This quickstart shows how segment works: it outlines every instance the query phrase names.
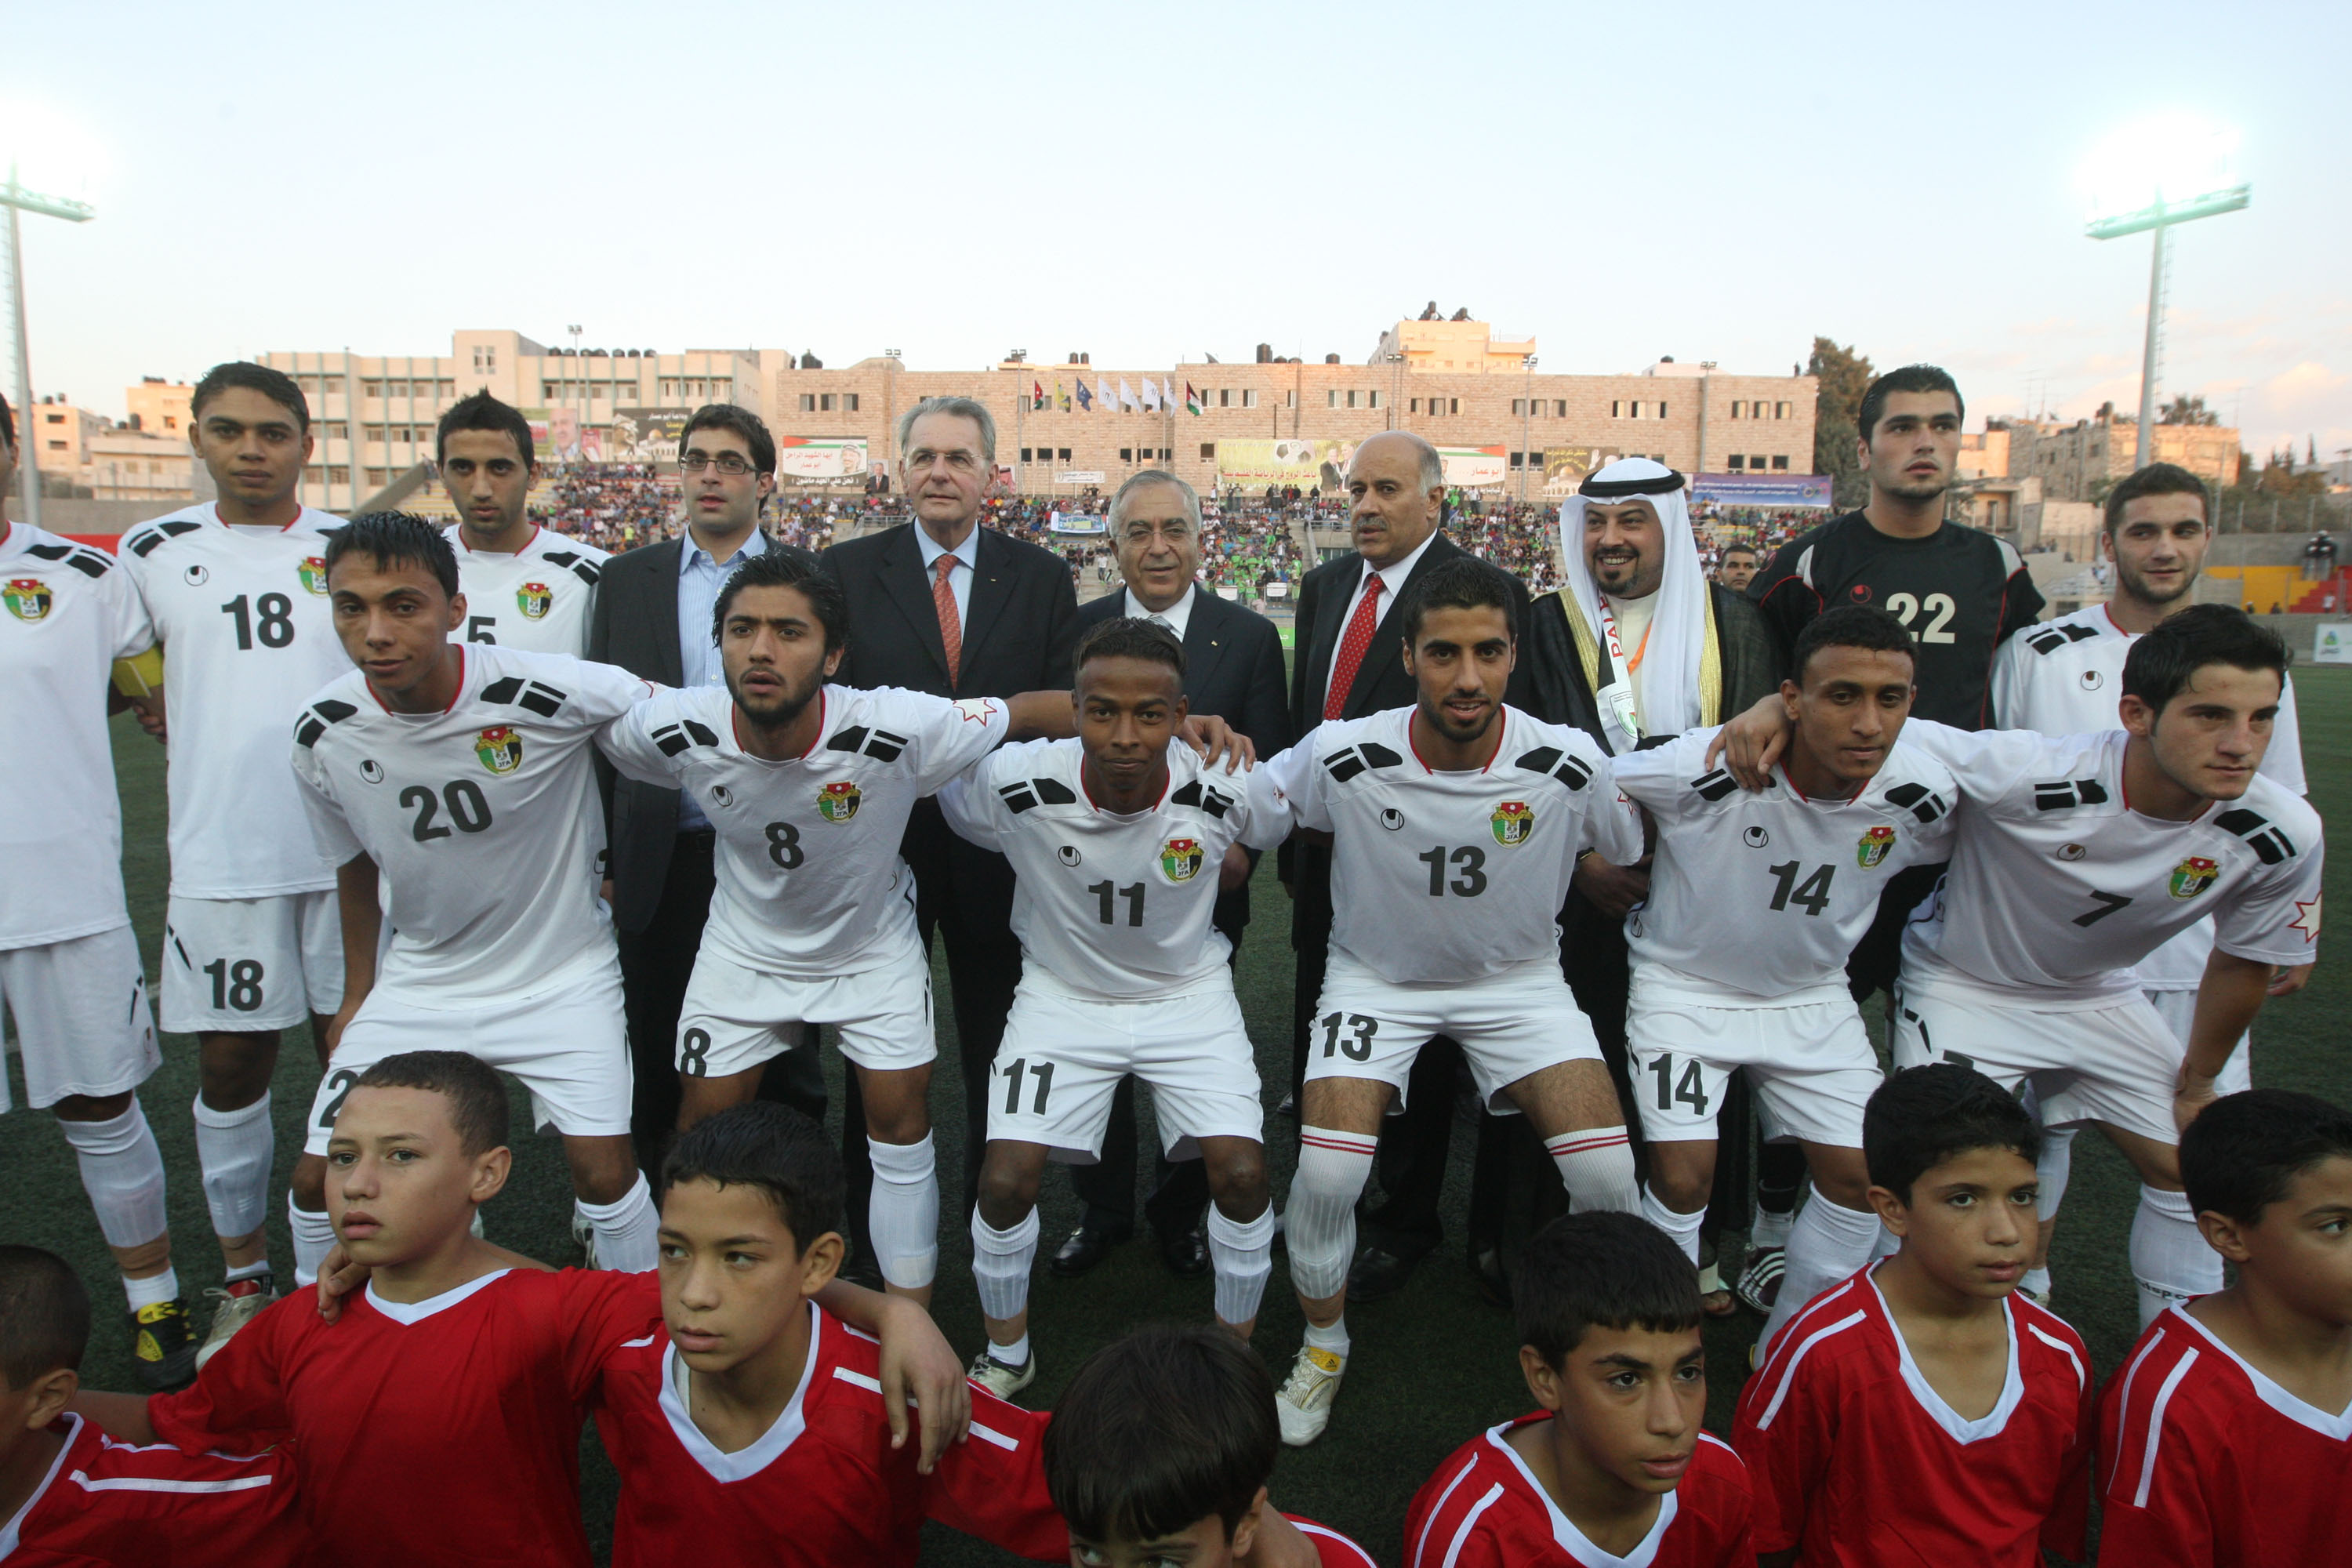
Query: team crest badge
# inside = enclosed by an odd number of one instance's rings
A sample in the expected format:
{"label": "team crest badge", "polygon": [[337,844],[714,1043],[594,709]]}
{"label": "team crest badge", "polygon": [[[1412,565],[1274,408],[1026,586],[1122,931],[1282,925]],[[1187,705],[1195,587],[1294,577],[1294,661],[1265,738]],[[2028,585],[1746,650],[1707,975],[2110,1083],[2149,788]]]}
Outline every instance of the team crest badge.
{"label": "team crest badge", "polygon": [[477,737],[476,753],[484,767],[491,773],[500,775],[511,773],[520,767],[523,754],[522,739],[512,727],[496,726],[481,730]]}
{"label": "team crest badge", "polygon": [[819,812],[828,821],[838,823],[848,822],[857,814],[862,799],[862,793],[858,785],[849,781],[836,781],[822,786],[817,802]]}
{"label": "team crest badge", "polygon": [[2169,895],[2176,900],[2184,900],[2194,899],[2207,889],[2218,875],[2218,862],[2208,858],[2189,857],[2184,858],[2172,871],[2169,881]]}
{"label": "team crest badge", "polygon": [[1873,869],[1882,863],[1893,847],[1896,835],[1893,826],[1883,824],[1872,826],[1860,838],[1857,848],[1857,862],[1863,869]]}
{"label": "team crest badge", "polygon": [[1507,846],[1514,846],[1527,841],[1532,832],[1533,814],[1530,806],[1523,801],[1507,801],[1496,805],[1490,817],[1491,831],[1496,843]]}
{"label": "team crest badge", "polygon": [[528,619],[535,621],[544,618],[551,605],[551,594],[545,583],[527,582],[518,589],[516,596],[520,611]]}
{"label": "team crest badge", "polygon": [[299,577],[306,590],[312,595],[322,596],[328,593],[326,570],[322,556],[312,556],[305,559],[299,569]]}
{"label": "team crest badge", "polygon": [[1200,871],[1203,859],[1203,851],[1198,840],[1187,837],[1167,839],[1160,849],[1160,864],[1164,873],[1171,882],[1181,883],[1189,881]]}
{"label": "team crest badge", "polygon": [[52,592],[44,581],[37,578],[10,579],[0,591],[0,601],[16,618],[28,624],[40,622],[49,615],[53,601]]}

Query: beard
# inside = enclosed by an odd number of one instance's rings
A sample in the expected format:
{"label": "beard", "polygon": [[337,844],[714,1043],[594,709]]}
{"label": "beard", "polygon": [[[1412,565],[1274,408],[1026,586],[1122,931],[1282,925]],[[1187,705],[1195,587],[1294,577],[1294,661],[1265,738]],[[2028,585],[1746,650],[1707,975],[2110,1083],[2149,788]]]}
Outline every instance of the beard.
{"label": "beard", "polygon": [[771,706],[763,709],[753,706],[737,683],[730,681],[730,692],[739,711],[754,727],[768,731],[781,730],[796,722],[823,685],[821,678],[801,690],[789,689]]}
{"label": "beard", "polygon": [[1930,500],[1946,494],[1949,487],[1948,481],[1939,479],[1932,482],[1901,484],[1885,487],[1888,493],[1904,500],[1916,502]]}
{"label": "beard", "polygon": [[2177,588],[2168,595],[2162,594],[2154,588],[2138,574],[2117,564],[2116,569],[2117,585],[2130,597],[2150,606],[2168,606],[2178,604],[2190,596],[2195,585],[2196,574],[2184,573]]}

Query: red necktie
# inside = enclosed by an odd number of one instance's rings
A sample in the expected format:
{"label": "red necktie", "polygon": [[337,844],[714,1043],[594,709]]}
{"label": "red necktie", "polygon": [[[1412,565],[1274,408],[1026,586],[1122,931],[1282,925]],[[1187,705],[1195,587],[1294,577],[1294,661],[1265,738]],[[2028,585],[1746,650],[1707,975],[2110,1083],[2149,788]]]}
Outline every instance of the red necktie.
{"label": "red necktie", "polygon": [[1370,577],[1357,609],[1345,630],[1335,657],[1332,676],[1322,714],[1326,721],[1341,719],[1346,700],[1377,625],[1377,600],[1385,584],[1376,573]]}
{"label": "red necktie", "polygon": [[961,641],[960,620],[950,581],[950,574],[958,562],[954,555],[941,555],[935,563],[934,599],[952,689],[959,679]]}

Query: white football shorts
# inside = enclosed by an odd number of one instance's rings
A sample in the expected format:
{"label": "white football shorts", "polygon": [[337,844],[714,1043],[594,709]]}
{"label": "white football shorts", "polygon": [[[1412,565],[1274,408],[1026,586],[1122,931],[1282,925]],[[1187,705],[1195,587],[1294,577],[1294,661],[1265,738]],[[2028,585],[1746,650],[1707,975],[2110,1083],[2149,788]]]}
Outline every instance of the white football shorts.
{"label": "white football shorts", "polygon": [[[13,1021],[31,1107],[47,1108],[69,1096],[109,1097],[133,1089],[155,1071],[162,1059],[132,927],[125,926],[47,944],[0,950],[0,1005]],[[5,1069],[0,1071],[0,1113],[12,1108]]]}
{"label": "white football shorts", "polygon": [[1839,987],[1835,997],[1787,1005],[1759,999],[1736,1007],[1675,995],[1667,986],[1645,985],[1638,973],[1633,986],[1627,1027],[1631,1077],[1646,1141],[1712,1141],[1718,1137],[1717,1116],[1731,1071],[1744,1070],[1769,1132],[1776,1137],[1847,1148],[1860,1148],[1864,1105],[1885,1078],[1854,1002]]}
{"label": "white football shorts", "polygon": [[2140,993],[2103,1008],[2046,1012],[2000,1002],[1977,994],[1903,983],[1896,988],[1893,1051],[1895,1068],[1955,1060],[1975,1068],[2013,1093],[2032,1081],[2042,1125],[2055,1127],[2087,1121],[2105,1123],[2171,1146],[2179,1140],[2173,1115],[2174,1089],[2186,1048]]}
{"label": "white football shorts", "polygon": [[988,1084],[988,1139],[1042,1144],[1065,1163],[1089,1163],[1097,1161],[1115,1089],[1130,1073],[1149,1086],[1164,1150],[1171,1159],[1190,1158],[1202,1137],[1231,1137],[1262,1142],[1263,1112],[1255,1056],[1236,997],[1229,987],[1132,1003],[1100,1003],[1044,989],[1024,981],[1016,993]]}
{"label": "white football shorts", "polygon": [[[2145,990],[2143,994],[2168,1030],[2186,1047],[2193,1020],[2197,992],[2193,989]],[[2226,1095],[2252,1089],[2250,1037],[2242,1037],[2215,1080],[2216,1095]]]}
{"label": "white football shorts", "polygon": [[169,1033],[247,1033],[297,1027],[311,1014],[331,1017],[342,1005],[344,975],[337,894],[328,889],[247,900],[206,900],[173,897],[168,900],[160,986],[162,1026]]}
{"label": "white football shorts", "polygon": [[1482,1098],[1498,1114],[1517,1110],[1504,1091],[1511,1085],[1545,1068],[1578,1060],[1601,1060],[1597,1038],[1552,957],[1535,958],[1480,978],[1419,984],[1391,984],[1335,945],[1329,952],[1323,987],[1310,1028],[1306,1081],[1325,1078],[1367,1079],[1390,1083],[1398,1096],[1392,1113],[1404,1110],[1409,1075],[1421,1048],[1433,1036],[1444,1035],[1461,1045]]}
{"label": "white football shorts", "polygon": [[928,959],[919,945],[906,956],[856,973],[810,980],[761,973],[719,956],[706,944],[699,952],[681,1005],[677,1056],[679,1072],[691,1077],[721,1078],[756,1068],[797,1044],[799,1024],[836,1025],[841,1053],[848,1061],[867,1070],[904,1070],[929,1064],[937,1056]]}

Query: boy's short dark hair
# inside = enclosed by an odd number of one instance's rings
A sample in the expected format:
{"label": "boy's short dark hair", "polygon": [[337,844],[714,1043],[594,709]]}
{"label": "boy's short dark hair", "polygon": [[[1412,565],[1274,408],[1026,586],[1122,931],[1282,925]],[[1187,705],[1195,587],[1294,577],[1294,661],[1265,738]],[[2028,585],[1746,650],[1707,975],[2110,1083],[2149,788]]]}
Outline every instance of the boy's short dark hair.
{"label": "boy's short dark hair", "polygon": [[1955,379],[1943,368],[1921,363],[1897,368],[1874,379],[1866,389],[1858,409],[1857,428],[1864,442],[1870,442],[1890,395],[1895,393],[1927,394],[1945,391],[1953,396],[1958,416],[1965,421],[1965,404]]}
{"label": "boy's short dark hair", "polygon": [[447,597],[454,599],[459,592],[458,568],[453,548],[438,528],[415,514],[400,511],[362,513],[331,532],[321,558],[323,574],[331,577],[337,563],[353,553],[370,556],[381,569],[411,564],[423,567],[436,579]]}
{"label": "boy's short dark hair", "polygon": [[1115,617],[1094,626],[1080,637],[1074,657],[1073,682],[1091,659],[1126,658],[1164,664],[1175,672],[1181,684],[1187,666],[1182,644],[1169,627],[1140,617]]}
{"label": "boy's short dark hair", "polygon": [[2103,531],[2112,537],[2121,526],[2125,507],[2133,500],[2166,494],[2189,494],[2200,498],[2201,514],[2205,516],[2210,527],[2211,499],[2204,480],[2184,468],[2171,463],[2155,462],[2126,476],[2110,490],[2105,502]]}
{"label": "boy's short dark hair", "polygon": [[2148,632],[2132,640],[2123,673],[2122,690],[2160,713],[2202,668],[2220,663],[2250,671],[2267,669],[2278,675],[2283,690],[2290,656],[2283,638],[2232,605],[2194,605],[2167,616]]}
{"label": "boy's short dark hair", "polygon": [[760,474],[773,475],[777,467],[776,445],[768,426],[757,414],[731,403],[712,403],[697,407],[682,428],[677,442],[681,460],[693,435],[707,429],[732,432],[745,442],[754,469]]}
{"label": "boy's short dark hair", "polygon": [[2220,1098],[2200,1113],[2181,1135],[2179,1158],[2189,1205],[2194,1213],[2213,1212],[2243,1225],[2259,1225],[2263,1210],[2284,1198],[2291,1180],[2333,1156],[2352,1157],[2352,1112],[2315,1096],[2275,1089],[2254,1089]]}
{"label": "boy's short dark hair", "polygon": [[256,363],[228,362],[214,366],[197,382],[191,394],[190,416],[193,420],[200,419],[205,405],[223,392],[233,387],[257,391],[295,416],[299,432],[308,434],[311,420],[305,397],[298,384],[286,374]]}
{"label": "boy's short dark hair", "polygon": [[503,1081],[496,1070],[475,1057],[457,1051],[429,1050],[400,1053],[383,1058],[365,1069],[352,1085],[353,1089],[406,1089],[439,1094],[447,1100],[449,1119],[459,1138],[461,1151],[469,1159],[507,1143],[510,1124],[509,1100]]}
{"label": "boy's short dark hair", "polygon": [[2034,1119],[2015,1098],[1974,1068],[1947,1061],[1896,1071],[1871,1095],[1864,1111],[1864,1147],[1870,1183],[1896,1194],[1907,1205],[1915,1184],[1927,1171],[1960,1154],[1986,1147],[2014,1152],[2030,1163],[2039,1159],[2042,1133]]}
{"label": "boy's short dark hair", "polygon": [[1074,1534],[1089,1541],[1152,1541],[1181,1531],[1212,1514],[1222,1521],[1228,1539],[1272,1476],[1281,1444],[1273,1379],[1255,1352],[1223,1328],[1160,1324],[1144,1327],[1098,1351],[1081,1366],[1060,1395],[1043,1441],[1043,1459],[1051,1500]]}
{"label": "boy's short dark hair", "polygon": [[1794,679],[1801,688],[1810,658],[1823,647],[1853,647],[1872,651],[1902,653],[1916,664],[1916,647],[1907,628],[1890,613],[1874,606],[1841,605],[1821,613],[1805,625],[1795,641],[1791,662]]}
{"label": "boy's short dark hair", "polygon": [[1561,1216],[1546,1225],[1527,1243],[1512,1281],[1512,1299],[1522,1344],[1533,1347],[1548,1364],[1559,1369],[1591,1329],[1676,1333],[1699,1327],[1704,1314],[1696,1273],[1678,1245],[1656,1226],[1633,1214],[1595,1211]]}
{"label": "boy's short dark hair", "polygon": [[845,593],[836,579],[823,572],[806,552],[771,540],[763,552],[745,556],[724,582],[714,604],[711,633],[714,646],[722,641],[724,626],[736,595],[747,588],[781,586],[796,589],[805,597],[824,631],[825,652],[832,653],[846,645],[848,614]]}
{"label": "boy's short dark hair", "polygon": [[91,1324],[91,1306],[86,1289],[71,1267],[55,1254],[26,1245],[0,1245],[0,1373],[11,1390],[23,1390],[37,1378],[60,1368],[79,1370]]}
{"label": "boy's short dark hair", "polygon": [[1465,555],[1448,560],[1431,569],[1403,599],[1402,629],[1408,650],[1417,643],[1428,610],[1455,608],[1464,609],[1497,608],[1503,612],[1508,636],[1516,641],[1520,629],[1514,580],[1500,569],[1482,560]]}
{"label": "boy's short dark hair", "polygon": [[843,1229],[845,1176],[839,1156],[819,1124],[790,1106],[755,1100],[710,1115],[678,1136],[662,1163],[661,1185],[665,1194],[680,1182],[707,1181],[721,1188],[739,1184],[757,1188],[772,1201],[803,1253],[819,1237]]}
{"label": "boy's short dark hair", "polygon": [[493,396],[485,388],[461,399],[442,415],[436,429],[436,464],[445,461],[447,440],[454,433],[474,431],[507,434],[513,442],[527,472],[536,468],[535,440],[529,422],[520,410]]}

